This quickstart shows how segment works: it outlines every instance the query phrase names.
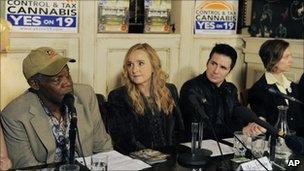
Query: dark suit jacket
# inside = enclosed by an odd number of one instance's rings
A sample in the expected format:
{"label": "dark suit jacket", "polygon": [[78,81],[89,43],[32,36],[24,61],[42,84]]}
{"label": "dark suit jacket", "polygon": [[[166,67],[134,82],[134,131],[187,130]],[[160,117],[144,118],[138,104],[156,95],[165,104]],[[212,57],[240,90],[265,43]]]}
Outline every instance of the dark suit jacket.
{"label": "dark suit jacket", "polygon": [[[109,115],[108,119],[109,123],[109,131],[113,141],[113,145],[116,150],[124,154],[127,154],[131,152],[145,148],[151,148],[151,131],[145,121],[147,118],[138,114],[133,110],[133,106],[130,98],[127,94],[126,87],[120,87],[110,92],[108,99],[109,105],[108,107]],[[160,113],[163,121],[162,130],[163,130],[167,146],[171,146],[180,141],[183,136],[183,132],[184,128],[179,108],[180,107],[176,106],[173,111],[171,115],[167,116],[162,112]],[[177,106],[178,95],[176,88],[173,84],[166,84],[169,90]],[[150,110],[145,110],[145,116],[149,111]]]}
{"label": "dark suit jacket", "polygon": [[[270,84],[272,85],[267,84],[265,74],[249,89],[248,96],[248,101],[252,110],[259,116],[264,117],[270,124],[275,125],[278,118],[278,111],[277,106],[282,105],[287,105],[286,101],[281,97],[279,97],[268,92],[267,88],[271,87],[279,91],[279,90],[275,84]],[[298,104],[294,102],[289,102],[289,108],[287,112],[287,121],[288,125],[291,130],[295,130],[299,136],[303,136],[304,128],[304,112],[302,107]],[[288,91],[288,95],[292,96],[298,99],[299,95],[298,87],[295,83],[291,83],[291,87],[292,91],[290,94]]]}
{"label": "dark suit jacket", "polygon": [[304,102],[304,73],[303,73],[299,82],[299,85],[300,97],[299,97],[302,102]]}

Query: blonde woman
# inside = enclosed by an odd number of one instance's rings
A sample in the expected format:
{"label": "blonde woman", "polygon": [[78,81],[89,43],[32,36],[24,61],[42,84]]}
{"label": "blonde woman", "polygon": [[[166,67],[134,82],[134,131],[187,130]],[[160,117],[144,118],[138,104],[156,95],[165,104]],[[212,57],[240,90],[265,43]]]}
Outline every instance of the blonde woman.
{"label": "blonde woman", "polygon": [[[11,168],[12,164],[9,158],[8,159],[8,155],[6,145],[4,139],[3,133],[2,131],[2,127],[0,124],[0,171],[5,170],[9,170],[7,169]],[[1,117],[1,112],[0,115]]]}
{"label": "blonde woman", "polygon": [[167,75],[161,68],[161,63],[158,55],[152,47],[146,43],[142,44],[136,44],[129,49],[125,57],[123,67],[123,76],[124,86],[111,91],[108,98],[109,104],[109,130],[113,140],[114,148],[118,151],[125,154],[145,148],[160,149],[167,146],[171,146],[180,141],[182,136],[184,127],[179,108],[177,105],[178,99],[178,95],[176,87],[172,84],[166,83]]}

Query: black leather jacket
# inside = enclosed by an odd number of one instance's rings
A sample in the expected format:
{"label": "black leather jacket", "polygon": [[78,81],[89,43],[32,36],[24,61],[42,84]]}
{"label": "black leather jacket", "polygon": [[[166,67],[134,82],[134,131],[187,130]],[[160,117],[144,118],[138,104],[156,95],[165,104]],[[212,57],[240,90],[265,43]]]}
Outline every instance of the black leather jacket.
{"label": "black leather jacket", "polygon": [[[181,88],[179,104],[182,114],[184,121],[186,135],[188,142],[191,138],[191,122],[196,121],[201,121],[201,116],[197,109],[197,105],[193,104],[190,99],[193,95],[197,98],[201,108],[204,110],[203,115],[207,115],[209,117],[210,123],[214,126],[216,135],[219,139],[223,138],[232,137],[232,132],[237,130],[241,130],[246,123],[239,118],[235,112],[234,114],[235,107],[240,107],[241,105],[238,100],[237,88],[231,83],[224,81],[219,88],[207,79],[206,73],[204,73],[186,82]],[[214,139],[214,137],[209,123],[205,120],[204,124],[204,128],[203,135],[204,139]]]}

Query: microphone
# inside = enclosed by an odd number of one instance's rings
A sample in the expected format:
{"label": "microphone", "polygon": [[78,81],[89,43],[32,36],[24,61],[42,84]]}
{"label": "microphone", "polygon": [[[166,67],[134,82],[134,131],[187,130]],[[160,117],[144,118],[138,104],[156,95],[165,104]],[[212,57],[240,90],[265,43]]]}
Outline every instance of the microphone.
{"label": "microphone", "polygon": [[[202,124],[199,124],[199,131],[193,133],[193,129],[192,132],[192,141],[191,153],[187,152],[185,153],[179,154],[177,160],[180,165],[185,166],[202,166],[207,164],[212,153],[211,151],[203,148],[201,148],[201,145],[203,137],[202,133],[203,129],[203,128]],[[189,101],[193,104],[194,108],[201,118],[200,122],[204,121],[209,122],[209,118],[206,114],[204,110],[202,109],[201,105],[198,100],[197,92],[193,92],[196,94],[191,94],[189,97]],[[198,142],[198,147],[195,147],[197,146],[192,144],[197,144],[197,139],[196,134],[197,132],[199,133]]]}
{"label": "microphone", "polygon": [[272,94],[282,97],[285,99],[287,99],[293,102],[294,102],[304,105],[304,104],[303,102],[299,100],[294,97],[288,95],[280,92],[275,89],[276,88],[270,87],[266,89],[268,90],[267,91]]}
{"label": "microphone", "polygon": [[239,106],[241,107],[236,107],[235,112],[238,113],[241,118],[249,122],[254,122],[263,127],[272,135],[283,137],[284,137],[284,134],[281,132],[280,132],[270,124],[269,123],[262,120],[258,118],[256,114],[252,111],[249,109],[245,107],[243,107]]}
{"label": "microphone", "polygon": [[69,132],[70,148],[69,163],[72,164],[75,162],[75,145],[76,141],[77,123],[77,116],[76,109],[74,106],[74,102],[75,100],[73,94],[69,93],[66,93],[62,101],[62,104],[66,106],[67,106],[68,112],[70,114],[71,118],[69,129]]}
{"label": "microphone", "polygon": [[285,139],[285,142],[288,148],[290,148],[295,154],[304,155],[304,138],[296,136],[297,135],[287,135],[281,132],[265,121],[262,120],[257,117],[256,114],[247,108],[243,107],[237,107],[235,110],[240,113],[240,116],[245,120],[249,122],[254,122],[263,127],[272,135],[281,137]]}
{"label": "microphone", "polygon": [[67,106],[68,110],[68,112],[71,116],[71,118],[77,118],[76,108],[74,106],[74,102],[75,100],[73,94],[69,93],[65,94],[65,95],[62,101],[63,106],[64,105]]}
{"label": "microphone", "polygon": [[201,96],[200,94],[195,91],[192,91],[190,92],[194,94],[189,96],[195,96],[191,98],[195,99],[194,98],[198,101],[199,104],[208,104],[208,103],[206,98],[197,98]]}
{"label": "microphone", "polygon": [[[190,102],[195,106],[197,111],[203,120],[205,121],[207,120],[208,122],[209,118],[206,114],[204,110],[200,107],[201,105],[198,101],[198,97],[195,95],[191,94],[189,97]],[[207,100],[205,99],[200,100],[203,102]]]}

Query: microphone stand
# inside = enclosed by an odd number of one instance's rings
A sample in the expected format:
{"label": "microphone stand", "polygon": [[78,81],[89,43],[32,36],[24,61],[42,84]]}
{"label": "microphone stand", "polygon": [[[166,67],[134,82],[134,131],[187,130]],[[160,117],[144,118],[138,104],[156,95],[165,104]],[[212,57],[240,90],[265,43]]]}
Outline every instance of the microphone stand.
{"label": "microphone stand", "polygon": [[[190,153],[188,152],[180,154],[178,156],[177,160],[180,165],[185,166],[191,166],[198,167],[203,166],[207,164],[212,153],[212,151],[205,149],[201,148],[202,138],[203,123],[201,122],[199,123],[192,123],[192,136],[191,147],[191,151]],[[198,144],[197,143],[197,133],[199,133],[199,137]]]}
{"label": "microphone stand", "polygon": [[[202,101],[197,99],[199,95],[195,92],[194,91],[194,95],[190,96],[190,101],[194,104],[196,113],[198,113],[200,118],[199,120],[200,120],[199,124],[193,125],[196,123],[192,123],[192,133],[191,150],[191,154],[187,153],[182,154],[178,156],[178,162],[182,165],[201,166],[206,165],[212,153],[210,150],[204,149],[201,147],[203,136],[203,123],[204,121],[208,123],[212,129],[213,136],[215,137],[217,144],[218,147],[221,155],[223,155],[222,150],[220,146],[219,141],[214,128],[210,121],[209,117],[208,117],[200,106],[204,104],[200,104],[206,102],[206,100],[202,100]],[[199,133],[198,138],[198,147],[196,147],[197,140],[196,142],[197,135],[197,131]]]}
{"label": "microphone stand", "polygon": [[69,162],[70,164],[74,164],[75,162],[75,144],[76,140],[77,124],[77,117],[72,117],[70,123],[69,132],[70,148]]}
{"label": "microphone stand", "polygon": [[[203,149],[201,146],[203,137],[203,122],[204,120],[208,122],[209,120],[208,116],[202,115],[201,110],[198,105],[199,105],[196,100],[194,103],[195,105],[195,112],[199,114],[200,118],[200,122],[198,123],[192,123],[191,128],[192,134],[191,149],[191,153],[184,153],[179,155],[177,160],[179,164],[186,166],[193,166],[197,167],[206,165],[207,164],[212,153],[213,152],[207,149]],[[197,140],[197,132],[198,134],[198,143]],[[195,145],[197,144],[198,146]]]}
{"label": "microphone stand", "polygon": [[270,142],[269,157],[270,161],[273,161],[274,163],[275,157],[276,142],[278,137],[274,135],[271,135]]}
{"label": "microphone stand", "polygon": [[77,112],[75,107],[74,104],[75,98],[74,100],[74,95],[70,93],[66,93],[62,101],[62,104],[65,108],[65,113],[69,115],[71,119],[70,122],[69,129],[69,133],[70,153],[68,157],[68,163],[70,164],[74,164],[75,162],[75,149],[76,135],[78,131],[77,130]]}
{"label": "microphone stand", "polygon": [[[209,117],[203,112],[202,111],[201,109],[199,110],[197,105],[196,109],[197,113],[199,113],[202,118],[202,120],[207,122],[211,128],[212,129],[212,133],[215,139],[216,139],[217,145],[219,149],[221,155],[223,155],[223,153],[219,143],[219,140],[216,134],[215,129],[213,125],[210,121]],[[207,101],[205,98],[204,100],[200,100],[199,103],[199,105],[204,105]],[[196,94],[196,97],[198,97],[198,95],[195,91],[194,93]]]}

